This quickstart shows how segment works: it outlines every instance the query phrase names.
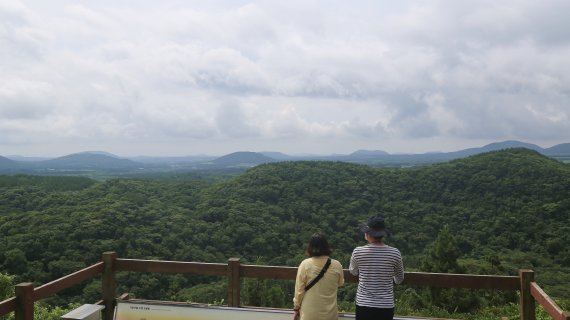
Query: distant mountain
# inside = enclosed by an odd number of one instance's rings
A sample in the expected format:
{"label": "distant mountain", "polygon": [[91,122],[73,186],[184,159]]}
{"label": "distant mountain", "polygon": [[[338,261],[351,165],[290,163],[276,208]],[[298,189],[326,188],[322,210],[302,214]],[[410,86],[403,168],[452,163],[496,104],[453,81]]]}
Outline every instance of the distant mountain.
{"label": "distant mountain", "polygon": [[194,155],[192,156],[175,156],[167,157],[169,156],[164,157],[156,156],[158,157],[148,156],[143,156],[129,157],[128,159],[138,162],[148,164],[185,164],[203,162],[210,161],[217,158],[216,156],[204,155]]}
{"label": "distant mountain", "polygon": [[357,150],[349,155],[349,156],[354,157],[373,157],[389,155],[390,154],[385,151],[379,150]]}
{"label": "distant mountain", "polygon": [[395,165],[399,166],[406,165],[422,165],[448,161],[488,152],[516,148],[524,148],[536,151],[545,155],[556,156],[570,156],[570,144],[562,144],[546,149],[544,149],[534,144],[509,140],[510,141],[497,142],[486,145],[482,147],[471,148],[450,152],[433,152],[421,154],[392,154],[382,151],[359,150],[349,155],[343,156],[337,156],[319,157],[314,159],[321,160],[344,161],[359,163],[378,165]]}
{"label": "distant mountain", "polygon": [[543,153],[543,149],[537,145],[516,141],[504,141],[502,142],[497,142],[486,145],[482,147],[464,149],[451,152],[434,152],[421,154],[391,155],[390,157],[393,161],[398,160],[395,162],[403,162],[408,161],[411,163],[430,163],[443,162],[466,157],[487,152],[496,151],[514,148],[525,148]]}
{"label": "distant mountain", "polygon": [[34,162],[52,159],[52,157],[32,157],[16,155],[8,155],[5,157],[11,160],[22,162]]}
{"label": "distant mountain", "polygon": [[0,170],[3,170],[17,168],[18,166],[18,162],[12,160],[2,156],[0,156]]}
{"label": "distant mountain", "polygon": [[563,144],[559,144],[549,148],[544,149],[544,153],[545,155],[556,156],[570,156],[570,143],[565,143]]}
{"label": "distant mountain", "polygon": [[300,160],[323,161],[341,161],[376,166],[392,166],[396,167],[421,166],[463,158],[477,154],[515,148],[527,148],[558,160],[565,160],[570,159],[570,143],[565,143],[546,148],[542,148],[534,144],[519,141],[510,140],[491,143],[481,147],[471,148],[450,152],[435,152],[420,154],[393,154],[380,150],[358,150],[350,154],[315,155],[317,154],[289,155],[276,151],[253,152],[236,152],[219,157],[208,155],[197,155],[174,157],[162,157],[144,156],[125,158],[103,151],[87,151],[52,159],[16,156],[0,157],[0,171],[6,173],[20,173],[41,174],[46,172],[53,174],[52,170],[130,170],[144,167],[146,171],[194,170],[226,168],[249,168],[260,164],[279,161],[296,161]]}
{"label": "distant mountain", "polygon": [[232,167],[252,167],[261,164],[265,163],[276,162],[277,160],[264,155],[260,153],[252,152],[235,152],[230,154],[220,157],[210,162],[213,166]]}
{"label": "distant mountain", "polygon": [[261,154],[267,157],[277,160],[291,160],[297,158],[299,157],[296,157],[292,156],[279,152],[274,152],[266,151],[264,152],[259,152],[259,154]]}
{"label": "distant mountain", "polygon": [[539,152],[543,150],[542,148],[534,144],[511,140],[507,140],[509,141],[497,142],[493,143],[483,146],[485,147],[480,148],[482,152],[495,151],[507,149],[512,148],[524,148],[532,150],[539,151]]}
{"label": "distant mountain", "polygon": [[82,152],[79,152],[75,154],[87,154],[100,155],[104,155],[110,157],[116,158],[120,158],[120,157],[114,154],[108,152],[102,151],[86,151]]}
{"label": "distant mountain", "polygon": [[142,164],[131,160],[118,158],[117,156],[98,153],[86,152],[82,152],[48,160],[38,162],[36,167],[48,169],[75,169],[73,170],[82,169],[131,169],[141,167]]}
{"label": "distant mountain", "polygon": [[501,150],[513,148],[524,148],[541,152],[542,148],[538,146],[533,144],[516,141],[508,140],[510,141],[497,142],[486,145],[482,147],[465,149],[453,152],[442,153],[438,155],[447,155],[450,159],[461,158],[481,153]]}

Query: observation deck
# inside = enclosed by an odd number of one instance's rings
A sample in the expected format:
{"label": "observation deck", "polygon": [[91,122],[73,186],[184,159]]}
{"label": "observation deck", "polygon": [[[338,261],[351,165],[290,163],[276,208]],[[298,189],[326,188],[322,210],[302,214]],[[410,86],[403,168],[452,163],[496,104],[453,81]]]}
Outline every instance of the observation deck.
{"label": "observation deck", "polygon": [[[247,308],[241,305],[240,292],[241,278],[275,279],[280,280],[295,280],[297,267],[249,265],[241,264],[239,258],[230,258],[227,263],[211,263],[126,259],[119,258],[115,252],[105,252],[102,256],[102,261],[81,270],[38,287],[34,287],[33,283],[20,283],[15,286],[15,296],[0,302],[0,316],[14,312],[16,320],[34,320],[34,303],[82,282],[101,276],[101,300],[95,303],[105,307],[102,312],[104,320],[114,320],[116,308],[127,300],[128,296],[118,296],[116,273],[121,271],[160,273],[189,274],[226,277],[228,281],[227,305],[224,310],[234,312],[232,318],[240,312],[256,310],[261,313],[270,314],[270,318],[262,319],[281,319],[277,316],[286,315],[287,319],[291,318],[291,309]],[[520,320],[536,320],[536,303],[540,304],[553,320],[570,320],[570,313],[560,308],[542,289],[534,280],[534,272],[530,270],[519,270],[518,276],[510,276],[406,272],[404,284],[419,287],[461,288],[476,289],[490,289],[514,291],[520,291]],[[359,279],[344,269],[345,282],[357,283]],[[339,319],[353,319],[353,314],[340,314]],[[425,318],[395,317],[399,319],[427,319]],[[167,302],[147,302],[143,303],[159,304]],[[170,303],[170,307],[180,304]]]}

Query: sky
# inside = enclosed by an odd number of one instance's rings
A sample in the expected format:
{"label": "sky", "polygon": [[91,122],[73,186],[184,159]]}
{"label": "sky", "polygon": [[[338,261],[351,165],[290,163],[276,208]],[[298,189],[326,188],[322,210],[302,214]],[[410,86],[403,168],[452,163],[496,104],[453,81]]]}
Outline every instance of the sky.
{"label": "sky", "polygon": [[549,147],[570,140],[570,0],[453,0],[441,1],[375,0],[279,1],[101,0],[95,1],[67,0],[0,0],[0,155],[59,156],[82,151],[105,151],[121,156],[151,155],[156,156],[221,155],[237,151],[275,151],[291,154],[347,154],[361,149],[403,153],[453,151],[504,140],[517,140]]}

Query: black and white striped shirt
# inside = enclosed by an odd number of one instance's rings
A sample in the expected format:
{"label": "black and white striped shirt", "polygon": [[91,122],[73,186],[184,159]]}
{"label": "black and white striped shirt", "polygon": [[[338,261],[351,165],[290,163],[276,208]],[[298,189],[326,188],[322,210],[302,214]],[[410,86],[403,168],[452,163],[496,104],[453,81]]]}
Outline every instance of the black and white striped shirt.
{"label": "black and white striped shirt", "polygon": [[350,263],[349,270],[353,275],[358,275],[359,279],[355,305],[362,306],[380,308],[394,308],[394,294],[393,289],[394,283],[399,284],[404,280],[404,270],[402,258],[400,251],[396,248],[385,245],[369,244],[355,248],[352,254]]}

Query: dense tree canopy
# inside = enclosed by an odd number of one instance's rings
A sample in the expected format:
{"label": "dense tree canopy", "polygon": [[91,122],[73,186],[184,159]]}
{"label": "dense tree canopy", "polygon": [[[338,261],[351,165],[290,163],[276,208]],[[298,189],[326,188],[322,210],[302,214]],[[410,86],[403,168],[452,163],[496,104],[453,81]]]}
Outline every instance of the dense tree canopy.
{"label": "dense tree canopy", "polygon": [[[421,168],[387,169],[337,162],[297,161],[261,165],[234,177],[207,181],[191,175],[174,179],[115,179],[100,181],[73,177],[0,176],[0,271],[15,276],[17,281],[47,282],[98,261],[103,251],[117,251],[120,257],[190,261],[225,262],[229,257],[238,256],[248,263],[259,261],[273,265],[296,265],[302,260],[307,239],[316,229],[326,233],[336,250],[334,254],[346,268],[352,248],[365,242],[356,225],[373,214],[385,214],[388,226],[395,234],[386,241],[402,250],[407,270],[421,270],[424,257],[444,225],[453,237],[461,257],[458,261],[467,272],[514,274],[518,268],[531,268],[537,271],[537,278],[551,295],[570,298],[570,246],[570,167],[527,149],[510,149]],[[210,296],[198,284],[220,280],[206,277],[119,274],[120,290],[151,299],[181,299]],[[97,300],[96,284],[89,284],[66,292],[66,301]],[[288,288],[273,289],[270,284],[266,289],[276,301],[290,302]],[[212,290],[223,291],[223,285],[211,285]],[[251,282],[248,289],[268,284]]]}

